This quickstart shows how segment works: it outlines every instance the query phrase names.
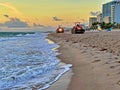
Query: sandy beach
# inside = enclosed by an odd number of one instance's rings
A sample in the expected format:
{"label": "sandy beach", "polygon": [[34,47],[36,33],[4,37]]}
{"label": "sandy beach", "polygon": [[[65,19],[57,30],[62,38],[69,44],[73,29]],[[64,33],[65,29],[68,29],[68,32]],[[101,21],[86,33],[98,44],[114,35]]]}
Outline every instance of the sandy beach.
{"label": "sandy beach", "polygon": [[[52,33],[48,35],[48,37],[51,41],[52,40],[60,45],[59,52],[62,54],[57,57],[60,58],[62,62],[73,65],[72,70],[73,74],[72,78],[70,77],[68,73],[66,77],[65,75],[64,78],[60,79],[61,81],[58,80],[56,83],[58,84],[56,85],[52,85],[50,89],[47,90],[120,90],[120,31],[114,31],[110,32],[87,32],[84,34],[72,34],[68,33],[60,34]],[[59,87],[57,86],[64,84],[64,85],[60,87],[68,87],[62,89]],[[68,82],[64,82],[67,80],[68,80]]]}

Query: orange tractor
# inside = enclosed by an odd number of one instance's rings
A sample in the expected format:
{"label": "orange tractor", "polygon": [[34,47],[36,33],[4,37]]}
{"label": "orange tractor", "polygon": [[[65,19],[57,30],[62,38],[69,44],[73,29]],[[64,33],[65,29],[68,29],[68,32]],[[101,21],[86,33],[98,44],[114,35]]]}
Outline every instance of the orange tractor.
{"label": "orange tractor", "polygon": [[82,34],[85,32],[85,29],[83,29],[83,26],[79,23],[81,22],[75,22],[75,26],[72,28],[71,33],[74,34],[79,34],[77,33]]}
{"label": "orange tractor", "polygon": [[56,31],[56,33],[64,33],[64,28],[60,26],[59,26]]}

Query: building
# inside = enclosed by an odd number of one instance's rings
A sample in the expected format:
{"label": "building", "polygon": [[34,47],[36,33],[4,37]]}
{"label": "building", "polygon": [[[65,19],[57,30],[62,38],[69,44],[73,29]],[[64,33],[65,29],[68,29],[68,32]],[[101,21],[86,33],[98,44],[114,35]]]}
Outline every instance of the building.
{"label": "building", "polygon": [[[102,6],[102,17],[104,22],[106,22],[105,20],[109,20],[105,18],[109,18],[110,19],[109,22],[113,23],[116,22],[116,23],[120,23],[120,0],[113,0],[113,1],[103,4],[103,6]],[[108,21],[107,22],[108,22]]]}
{"label": "building", "polygon": [[96,23],[97,21],[97,17],[90,17],[89,20],[89,29],[95,21]]}
{"label": "building", "polygon": [[110,23],[111,21],[111,17],[107,16],[104,18],[103,17],[103,21],[106,23]]}
{"label": "building", "polygon": [[102,13],[101,13],[97,15],[97,22],[101,23],[102,21]]}

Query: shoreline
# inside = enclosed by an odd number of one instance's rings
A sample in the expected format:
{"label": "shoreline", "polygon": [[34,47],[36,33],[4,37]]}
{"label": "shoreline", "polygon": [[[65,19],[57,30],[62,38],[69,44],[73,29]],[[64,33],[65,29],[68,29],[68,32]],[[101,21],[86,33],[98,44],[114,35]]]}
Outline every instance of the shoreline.
{"label": "shoreline", "polygon": [[[112,47],[115,46],[120,45],[119,43],[114,45],[113,44],[114,40],[116,42],[120,40],[118,38],[117,41],[115,36],[119,35],[119,33],[106,33],[104,34],[100,32],[101,33],[85,33],[84,35],[80,35],[62,34],[50,33],[48,36],[49,39],[60,45],[59,49],[57,50],[62,54],[57,57],[63,62],[67,64],[71,64],[73,65],[72,69],[74,74],[68,87],[69,88],[64,90],[120,90],[120,81],[119,76],[120,78],[119,69],[119,62],[118,64],[120,57],[118,51],[118,47]],[[111,48],[109,49],[108,50],[109,46],[103,49],[104,45],[110,44],[107,41],[111,41]],[[58,87],[58,89],[51,89],[52,90],[62,90]],[[98,47],[100,46],[98,45],[97,47],[97,43],[98,43],[103,46]],[[105,40],[106,41],[107,42],[102,44]],[[101,39],[106,38],[103,40]],[[88,42],[91,41],[92,43]],[[94,37],[99,37],[97,38],[96,38]],[[57,83],[59,81],[58,79]],[[56,88],[57,88],[57,86],[55,86]],[[112,50],[113,52],[110,51]],[[64,80],[63,83],[65,82]],[[101,43],[99,43],[100,41]],[[112,35],[112,38],[111,37]],[[92,38],[93,37],[95,38]],[[96,40],[97,39],[97,42]],[[111,40],[112,39],[112,42]]]}
{"label": "shoreline", "polygon": [[[72,65],[70,64],[71,65],[68,64],[70,67],[69,66],[70,69],[64,72],[56,81],[51,84],[50,85],[46,90],[67,90],[69,85],[71,81],[71,79],[73,75],[72,69]],[[49,44],[53,44],[56,43],[52,40],[48,38],[45,40],[47,40]],[[57,47],[52,49],[55,50],[59,53],[61,53],[59,51],[61,46],[60,45]],[[61,64],[65,64],[67,63],[62,62],[62,61],[59,56],[62,54],[58,55],[57,54],[57,58],[60,60]],[[61,88],[61,86],[62,86],[62,87]]]}
{"label": "shoreline", "polygon": [[71,82],[71,80],[72,74],[73,76],[72,70],[70,70],[68,71],[61,76],[58,80],[51,85],[50,86],[48,89],[45,90],[67,90],[70,82]]}

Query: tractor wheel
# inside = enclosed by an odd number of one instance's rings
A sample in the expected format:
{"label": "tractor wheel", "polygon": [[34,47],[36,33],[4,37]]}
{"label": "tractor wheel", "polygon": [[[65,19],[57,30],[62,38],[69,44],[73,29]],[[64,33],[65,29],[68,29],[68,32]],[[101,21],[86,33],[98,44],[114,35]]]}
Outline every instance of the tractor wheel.
{"label": "tractor wheel", "polygon": [[73,34],[75,34],[75,29],[72,29],[71,32]]}

